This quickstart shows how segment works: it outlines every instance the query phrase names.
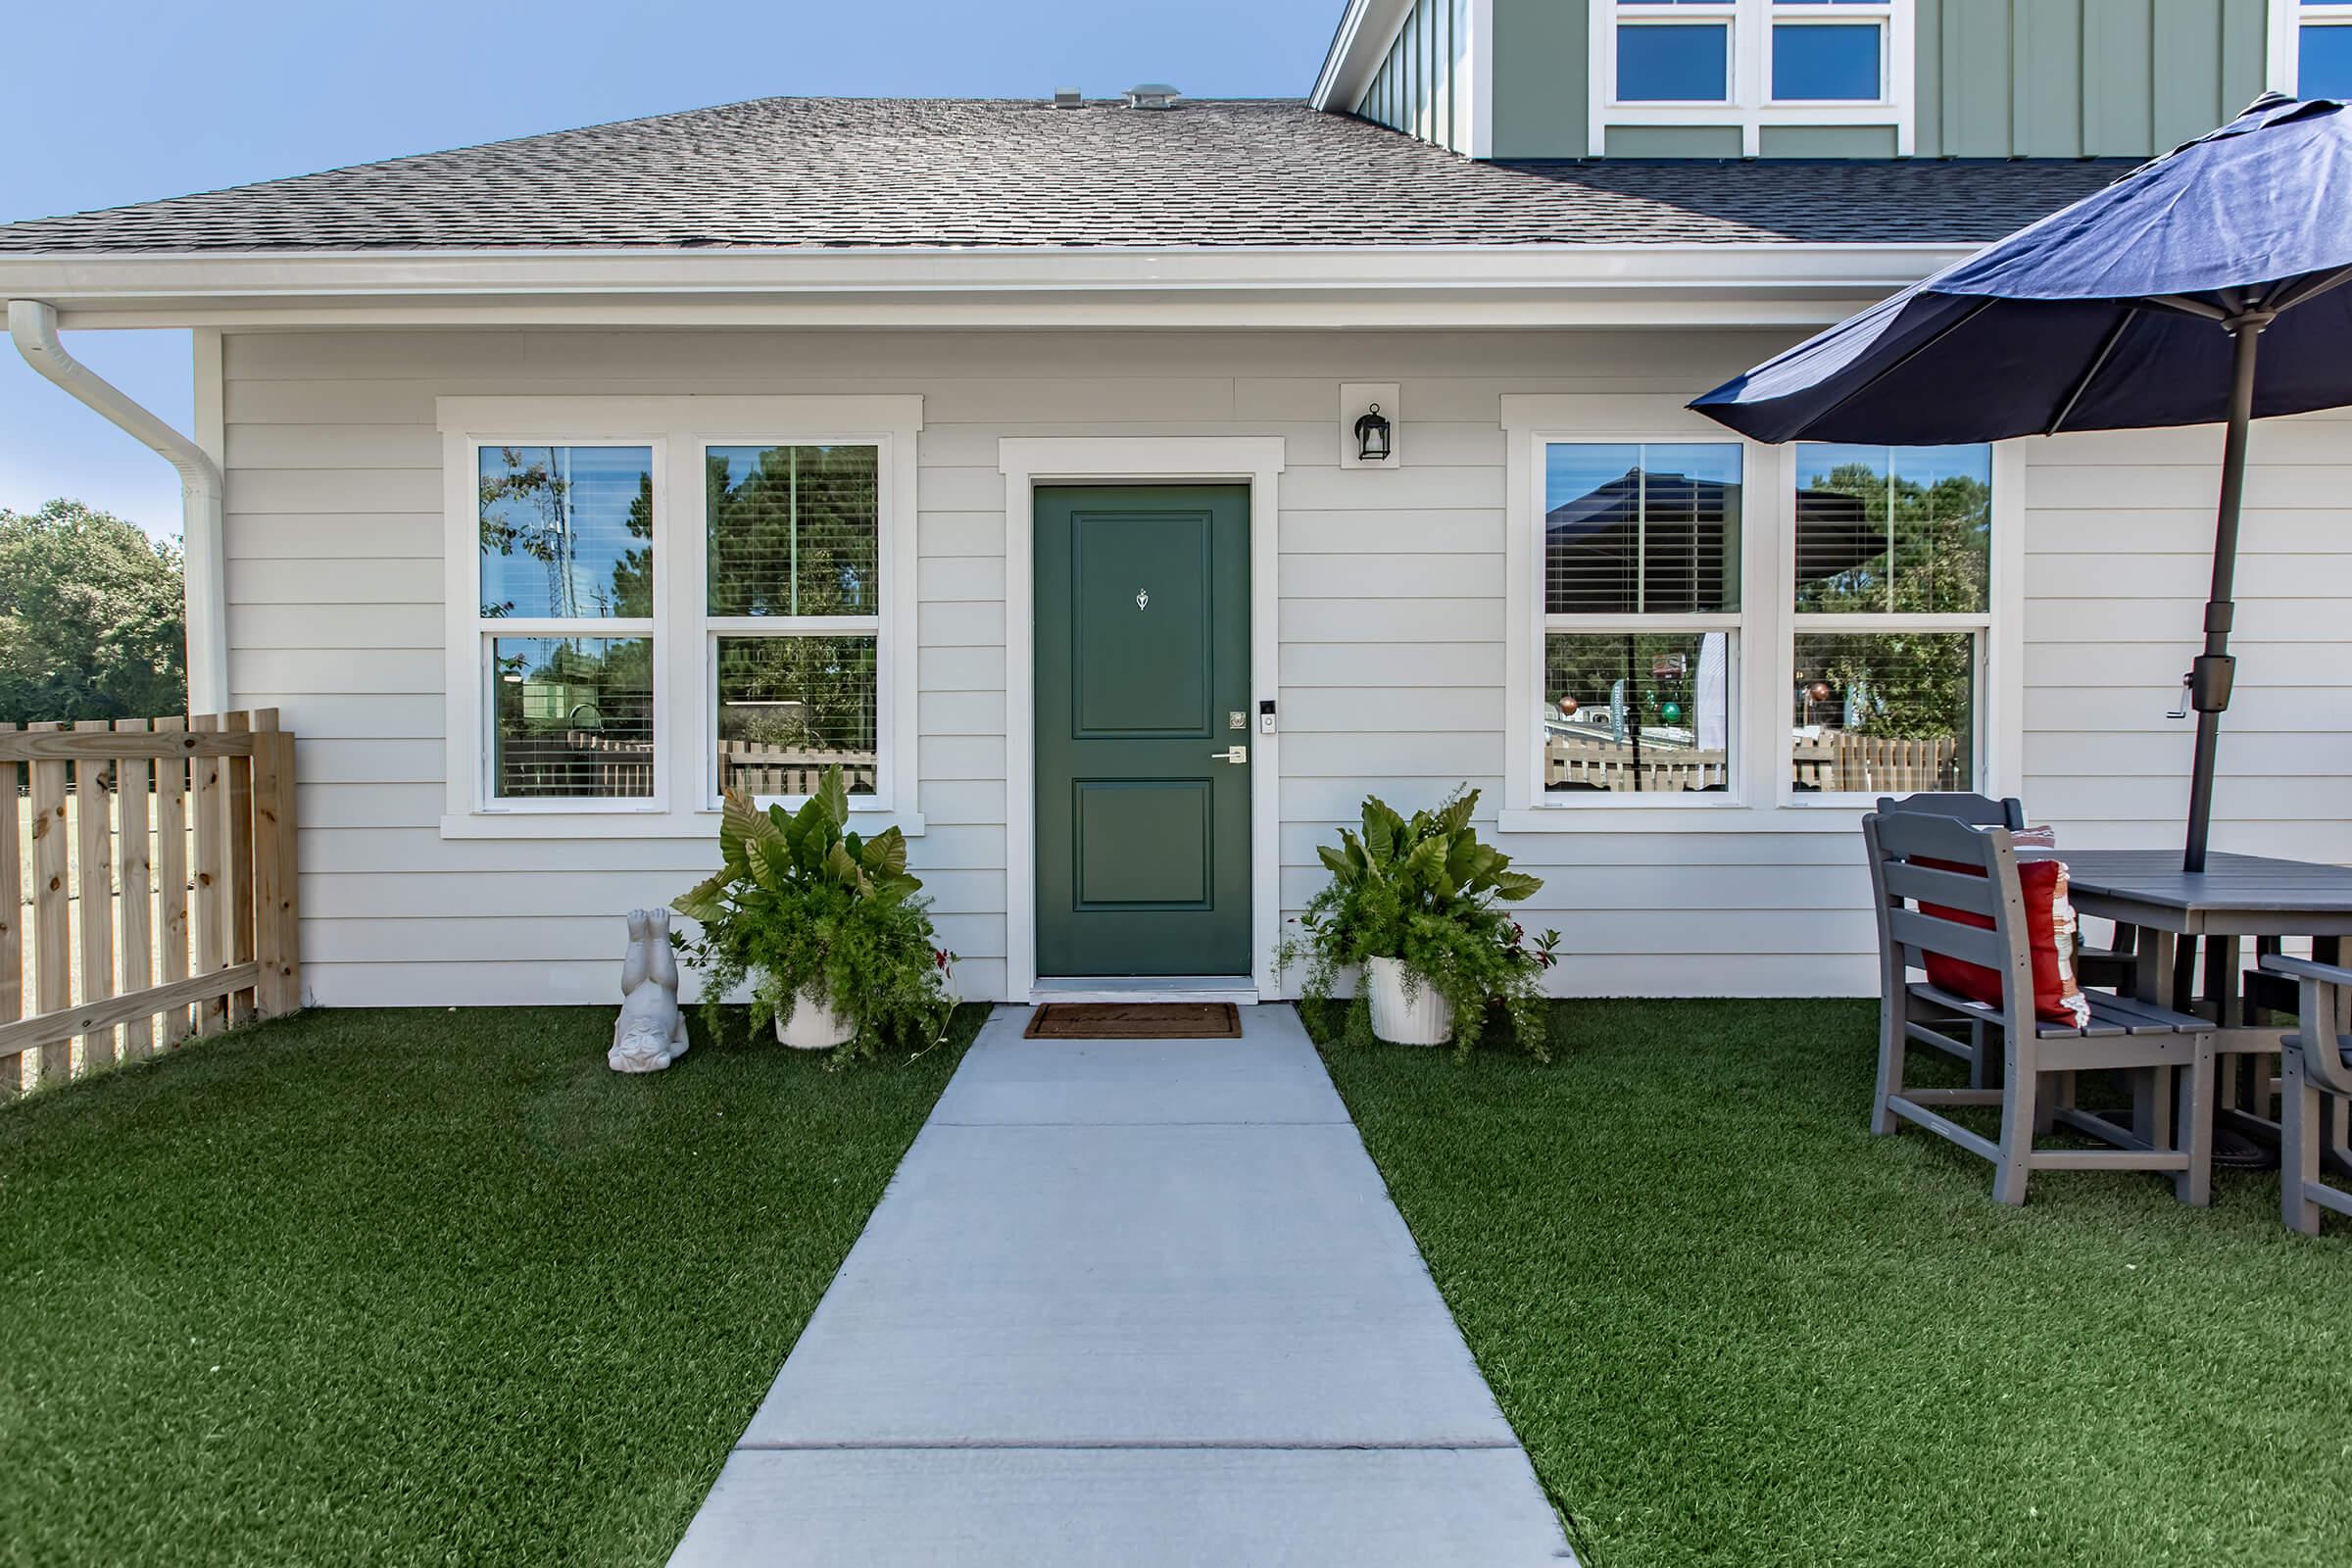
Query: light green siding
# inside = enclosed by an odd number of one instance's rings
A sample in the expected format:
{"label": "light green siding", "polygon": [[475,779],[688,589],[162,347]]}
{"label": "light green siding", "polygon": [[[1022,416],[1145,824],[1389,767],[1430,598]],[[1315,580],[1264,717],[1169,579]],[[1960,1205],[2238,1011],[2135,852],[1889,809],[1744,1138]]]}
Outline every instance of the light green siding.
{"label": "light green siding", "polygon": [[1737,159],[1741,156],[1741,134],[1737,126],[1620,126],[1608,131],[1609,156],[1634,159],[1676,158]]}
{"label": "light green siding", "polygon": [[1917,0],[1917,150],[1920,156],[2145,157],[2212,127],[2235,113],[2262,90],[2266,10],[2263,0]]}
{"label": "light green siding", "polygon": [[[1892,126],[1767,126],[1761,127],[1759,152],[1765,158],[1819,159],[1892,159],[1896,154],[1896,136]],[[1612,143],[1621,143],[1628,131],[1613,132]],[[1737,155],[1737,132],[1733,133],[1733,155]]]}
{"label": "light green siding", "polygon": [[[1916,0],[1914,77],[1916,154],[1923,157],[2147,157],[2221,123],[2253,99],[2265,85],[2266,0]],[[1498,159],[1588,156],[1589,0],[1494,0],[1493,152]],[[1420,0],[1357,112],[1455,151],[1467,146],[1468,107],[1454,81],[1468,0]],[[1880,128],[1767,126],[1761,136],[1764,157],[1892,157],[1893,137]],[[1718,127],[1627,128],[1611,130],[1607,151],[1620,157],[1739,156]]]}
{"label": "light green siding", "polygon": [[1494,31],[1493,145],[1496,158],[1580,157],[1587,155],[1587,109],[1590,68],[1587,0],[1492,0]]}
{"label": "light green siding", "polygon": [[1468,0],[1417,0],[1354,110],[1362,117],[1451,151],[1467,151],[1470,144],[1468,107],[1463,88],[1467,73]]}

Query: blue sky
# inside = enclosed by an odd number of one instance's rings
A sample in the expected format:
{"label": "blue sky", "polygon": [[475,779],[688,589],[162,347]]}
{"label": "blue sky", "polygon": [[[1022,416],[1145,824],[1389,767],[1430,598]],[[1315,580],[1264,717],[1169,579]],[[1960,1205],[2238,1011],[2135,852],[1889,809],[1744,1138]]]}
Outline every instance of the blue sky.
{"label": "blue sky", "polygon": [[[1308,88],[1343,0],[890,0],[819,5],[808,0],[375,0],[355,6],[241,0],[229,5],[84,2],[22,6],[10,24],[10,55],[22,65],[0,109],[0,219],[12,220],[132,202],[418,152],[764,95],[1041,96],[1068,84],[1097,96],[1154,79],[1201,96],[1298,96]],[[117,513],[162,535],[178,530],[177,482],[166,464],[28,370],[10,348],[0,347],[0,507],[23,510],[63,494]],[[183,429],[192,421],[189,347],[185,332],[86,331],[68,335],[70,351]]]}

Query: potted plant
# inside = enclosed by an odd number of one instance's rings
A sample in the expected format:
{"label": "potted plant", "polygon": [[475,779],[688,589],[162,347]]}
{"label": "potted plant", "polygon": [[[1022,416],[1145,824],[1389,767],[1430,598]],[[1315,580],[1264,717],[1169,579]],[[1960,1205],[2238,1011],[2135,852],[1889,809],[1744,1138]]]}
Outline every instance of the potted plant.
{"label": "potted plant", "polygon": [[937,946],[918,879],[906,872],[906,842],[895,826],[869,838],[850,830],[846,781],[836,765],[795,814],[774,804],[761,810],[747,792],[727,791],[719,828],[722,869],[673,903],[672,908],[698,923],[694,936],[673,936],[682,956],[703,977],[705,1013],[715,1029],[721,1000],[750,981],[752,1029],[771,1022],[781,1043],[804,1050],[846,1047],[845,1055],[865,1055],[885,1043],[938,1039],[955,1003],[950,985],[954,956]]}
{"label": "potted plant", "polygon": [[1328,1002],[1341,971],[1360,965],[1363,977],[1348,1012],[1348,1039],[1435,1045],[1452,1039],[1465,1054],[1484,1032],[1490,1006],[1500,1006],[1519,1045],[1541,1058],[1547,1054],[1540,975],[1554,964],[1559,933],[1550,930],[1533,941],[1497,906],[1526,900],[1543,886],[1539,878],[1508,870],[1509,857],[1479,841],[1469,824],[1479,792],[1456,792],[1438,808],[1405,818],[1375,797],[1363,802],[1361,834],[1343,829],[1341,847],[1317,849],[1333,880],[1310,900],[1298,919],[1305,936],[1284,940],[1277,956],[1282,966],[1305,958],[1304,999],[1312,1004]]}

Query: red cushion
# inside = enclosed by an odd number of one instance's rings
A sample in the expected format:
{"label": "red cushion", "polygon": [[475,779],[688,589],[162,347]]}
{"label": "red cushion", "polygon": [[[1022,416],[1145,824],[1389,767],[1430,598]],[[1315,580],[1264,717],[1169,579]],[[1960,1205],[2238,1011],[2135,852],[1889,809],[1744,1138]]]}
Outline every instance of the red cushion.
{"label": "red cushion", "polygon": [[[2037,1019],[2079,1029],[2089,1022],[2089,1006],[2076,980],[2073,961],[2077,944],[2077,921],[2068,894],[2068,868],[2062,860],[2040,859],[2020,862],[2018,869],[2027,907],[2034,993],[2034,1009]],[[1942,989],[1997,1008],[2002,1004],[2002,977],[1990,968],[1933,953],[1924,956],[1929,981]],[[1992,917],[1921,903],[1921,913],[1986,930],[1994,925]],[[1931,868],[1983,876],[1983,869],[1920,857],[1915,863]]]}

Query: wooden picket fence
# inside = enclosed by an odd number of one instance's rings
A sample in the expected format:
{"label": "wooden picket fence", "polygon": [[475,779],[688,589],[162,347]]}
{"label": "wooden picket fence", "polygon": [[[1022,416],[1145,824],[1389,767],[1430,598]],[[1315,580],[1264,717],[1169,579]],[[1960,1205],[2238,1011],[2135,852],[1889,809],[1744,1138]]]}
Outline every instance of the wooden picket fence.
{"label": "wooden picket fence", "polygon": [[1966,789],[1957,739],[1948,736],[1917,739],[1866,736],[1827,729],[1817,738],[1798,738],[1793,749],[1794,783],[1802,789],[1866,794],[1896,794]]}
{"label": "wooden picket fence", "polygon": [[875,789],[877,757],[874,753],[792,751],[753,742],[731,740],[718,742],[719,776],[723,787],[745,789],[757,796],[806,796],[815,791],[828,767],[841,765],[849,789]]}
{"label": "wooden picket fence", "polygon": [[[1893,794],[1967,788],[1958,742],[1952,737],[1918,739],[1866,736],[1827,730],[1818,737],[1797,738],[1792,749],[1793,781],[1807,791]],[[1617,791],[1672,792],[1724,788],[1728,778],[1726,754],[1721,751],[1689,751],[1643,746],[1637,770],[1632,743],[1553,737],[1545,747],[1546,787],[1577,787]]]}
{"label": "wooden picket fence", "polygon": [[280,729],[275,709],[193,716],[0,727],[0,1099],[174,1046],[185,1039],[300,1007],[294,735]]}
{"label": "wooden picket fence", "polygon": [[1652,745],[1642,748],[1637,770],[1635,747],[1629,742],[1551,738],[1545,748],[1545,787],[1570,787],[1618,791],[1671,792],[1724,789],[1728,780],[1726,752],[1676,750]]}

